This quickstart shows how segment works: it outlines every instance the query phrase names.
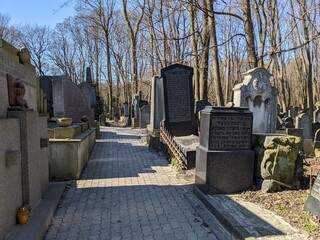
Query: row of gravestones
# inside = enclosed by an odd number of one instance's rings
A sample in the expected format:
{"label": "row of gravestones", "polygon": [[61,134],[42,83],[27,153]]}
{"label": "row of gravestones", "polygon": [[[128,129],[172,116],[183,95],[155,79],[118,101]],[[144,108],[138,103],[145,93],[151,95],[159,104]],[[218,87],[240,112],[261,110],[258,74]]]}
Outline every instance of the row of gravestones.
{"label": "row of gravestones", "polygon": [[87,77],[85,81],[78,85],[71,81],[70,77],[64,76],[44,76],[40,77],[40,88],[44,93],[46,97],[47,103],[47,110],[50,117],[61,116],[61,115],[72,118],[74,122],[80,122],[82,116],[86,115],[92,123],[95,119],[99,119],[99,115],[103,112],[103,105],[102,101],[97,93],[96,86],[92,81],[91,72],[90,68],[87,68]]}
{"label": "row of gravestones", "polygon": [[125,102],[122,107],[116,110],[112,109],[111,113],[111,117],[114,117],[116,113],[117,115],[118,113],[118,118],[123,117],[127,120],[126,121],[125,124],[128,126],[132,125],[132,127],[146,128],[147,126],[150,122],[150,107],[147,101],[141,99],[141,93],[137,94],[133,95],[132,103]]}

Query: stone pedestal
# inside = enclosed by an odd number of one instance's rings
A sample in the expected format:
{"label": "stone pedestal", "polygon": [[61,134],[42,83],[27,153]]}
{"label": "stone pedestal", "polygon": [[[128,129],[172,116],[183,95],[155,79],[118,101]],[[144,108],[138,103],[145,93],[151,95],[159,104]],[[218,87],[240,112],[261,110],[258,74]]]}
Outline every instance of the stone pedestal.
{"label": "stone pedestal", "polygon": [[201,113],[200,136],[200,143],[196,150],[196,184],[202,185],[206,184],[210,192],[215,193],[223,193],[228,194],[246,190],[253,184],[254,160],[254,151],[251,150],[252,126],[252,113],[246,108],[233,108],[211,107],[206,107]]}
{"label": "stone pedestal", "polygon": [[196,184],[207,184],[210,192],[215,193],[225,193],[223,194],[233,193],[245,190],[249,188],[252,184],[253,180],[254,162],[254,151],[250,150],[216,151],[211,151],[199,146],[196,152]]}
{"label": "stone pedestal", "polygon": [[29,203],[33,208],[41,198],[41,193],[47,185],[49,177],[48,166],[48,148],[41,148],[40,142],[42,138],[47,140],[47,119],[44,117],[39,117],[37,112],[30,109],[28,110],[22,109],[24,110],[8,110],[8,118],[18,118],[20,121],[20,130],[21,152],[21,162],[22,196],[23,203]]}
{"label": "stone pedestal", "polygon": [[[155,130],[153,131],[148,128],[147,141],[148,147],[158,152],[159,151],[162,149],[162,144],[160,140],[160,131]],[[150,126],[149,124],[148,126]]]}

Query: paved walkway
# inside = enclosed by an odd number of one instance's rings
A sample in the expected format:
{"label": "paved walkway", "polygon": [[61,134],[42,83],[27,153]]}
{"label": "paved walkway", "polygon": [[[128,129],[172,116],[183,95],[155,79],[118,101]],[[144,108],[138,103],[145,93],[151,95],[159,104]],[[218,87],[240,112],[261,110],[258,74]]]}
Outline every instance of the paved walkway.
{"label": "paved walkway", "polygon": [[165,158],[147,148],[141,131],[125,128],[101,127],[101,139],[97,140],[89,161],[79,181],[73,181],[65,193],[53,218],[45,239],[69,239],[156,239],[217,239],[215,235],[194,210],[184,196],[185,192],[191,190],[190,182],[176,177],[175,172],[171,170]]}

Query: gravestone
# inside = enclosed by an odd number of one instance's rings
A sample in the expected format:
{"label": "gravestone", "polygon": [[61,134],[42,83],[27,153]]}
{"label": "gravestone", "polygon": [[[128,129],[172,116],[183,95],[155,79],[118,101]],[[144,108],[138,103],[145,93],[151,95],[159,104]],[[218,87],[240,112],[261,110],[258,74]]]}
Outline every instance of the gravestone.
{"label": "gravestone", "polygon": [[236,107],[248,107],[251,112],[253,112],[253,133],[276,133],[277,113],[277,101],[278,90],[272,86],[270,81],[271,75],[265,68],[259,67],[251,70],[243,74],[244,78],[243,82],[237,85],[233,88],[234,94],[234,99],[233,101]]}
{"label": "gravestone", "polygon": [[175,64],[162,69],[161,70],[161,76],[163,79],[165,110],[165,118],[164,125],[172,136],[184,136],[193,134],[197,134],[197,125],[195,117],[193,113],[194,109],[193,87],[192,84],[193,68],[179,64]]}
{"label": "gravestone", "polygon": [[154,76],[151,80],[151,91],[150,112],[150,123],[147,127],[148,135],[147,134],[147,139],[148,147],[158,152],[161,148],[160,135],[160,123],[164,118],[164,102],[163,83],[163,79],[157,76]]}
{"label": "gravestone", "polygon": [[53,115],[53,102],[52,85],[52,77],[50,76],[40,76],[39,80],[40,86],[41,90],[42,89],[46,96],[47,102],[47,110],[49,114],[50,117],[54,116]]}
{"label": "gravestone", "polygon": [[310,195],[309,195],[306,204],[305,202],[304,210],[307,211],[311,212],[313,214],[318,216],[319,219],[320,217],[320,174],[319,172],[312,187]]}
{"label": "gravestone", "polygon": [[94,108],[90,108],[87,99],[85,95],[79,86],[72,82],[68,76],[53,76],[52,79],[53,104],[53,111],[55,116],[63,115],[66,117],[72,118],[73,122],[81,122],[81,117],[85,115],[89,117],[89,121],[94,122]]}
{"label": "gravestone", "polygon": [[127,117],[129,116],[129,106],[128,102],[124,102],[126,103],[123,103],[123,108],[124,116]]}
{"label": "gravestone", "polygon": [[248,189],[253,184],[254,153],[251,149],[252,127],[252,113],[246,108],[228,108],[207,106],[201,113],[200,136],[200,143],[196,151],[196,171],[195,176],[196,184],[206,184],[212,193],[234,193]]}
{"label": "gravestone", "polygon": [[140,95],[138,94],[134,94],[133,97],[133,117],[135,118],[139,118],[139,105]]}
{"label": "gravestone", "polygon": [[290,106],[288,112],[288,116],[293,118],[293,119],[298,115],[298,111],[299,111],[298,107],[294,106]]}
{"label": "gravestone", "polygon": [[149,105],[145,105],[141,108],[140,109],[140,120],[139,118],[140,124],[139,122],[140,128],[147,128],[147,126],[150,122],[150,107]]}
{"label": "gravestone", "polygon": [[316,157],[319,157],[320,155],[320,129],[319,129],[315,132],[314,141],[314,152]]}
{"label": "gravestone", "polygon": [[295,120],[296,121],[295,126],[298,128],[302,128],[303,130],[303,138],[306,139],[311,139],[312,137],[312,124],[311,119],[307,113],[302,113],[298,115]]}
{"label": "gravestone", "polygon": [[319,124],[320,120],[320,111],[319,107],[316,107],[316,110],[314,110],[313,115],[313,121],[314,123],[318,122]]}
{"label": "gravestone", "polygon": [[164,106],[163,85],[163,80],[157,76],[154,76],[152,80],[151,92],[150,119],[150,129],[149,129],[151,132],[156,131],[154,130],[159,131],[160,127],[160,123],[164,118]]}

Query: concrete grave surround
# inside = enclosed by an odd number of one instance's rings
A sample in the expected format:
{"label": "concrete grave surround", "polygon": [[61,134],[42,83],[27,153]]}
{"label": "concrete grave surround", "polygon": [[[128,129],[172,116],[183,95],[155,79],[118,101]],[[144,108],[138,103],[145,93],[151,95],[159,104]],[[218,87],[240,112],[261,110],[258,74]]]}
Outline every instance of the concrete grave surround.
{"label": "concrete grave surround", "polygon": [[253,133],[275,133],[276,129],[277,117],[277,100],[278,90],[272,86],[270,81],[271,75],[265,68],[259,67],[247,72],[243,74],[244,78],[243,82],[237,85],[233,88],[234,94],[234,99],[233,101],[236,107],[248,107],[251,112],[253,112]]}
{"label": "concrete grave surround", "polygon": [[[47,117],[39,117],[37,100],[38,84],[34,66],[31,65],[28,58],[28,51],[25,49],[18,50],[0,38],[0,133],[0,213],[0,239],[3,239],[10,229],[16,225],[16,210],[24,203],[29,203],[33,209],[41,199],[41,194],[47,186],[49,181],[48,168],[48,148],[40,144],[47,140]],[[10,108],[8,99],[7,74],[11,75],[15,79],[20,78],[24,83],[26,89],[26,93],[24,97],[28,104],[29,109],[22,109],[18,107]]]}
{"label": "concrete grave surround", "polygon": [[194,99],[192,81],[193,72],[193,68],[179,64],[175,64],[162,69],[161,70],[161,77],[163,78],[165,110],[165,119],[164,123],[166,127],[172,136],[184,136],[193,134],[197,134],[197,126],[196,119],[193,113],[194,109]]}

